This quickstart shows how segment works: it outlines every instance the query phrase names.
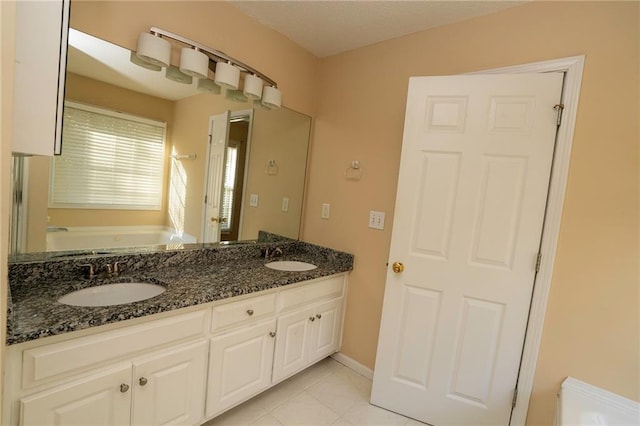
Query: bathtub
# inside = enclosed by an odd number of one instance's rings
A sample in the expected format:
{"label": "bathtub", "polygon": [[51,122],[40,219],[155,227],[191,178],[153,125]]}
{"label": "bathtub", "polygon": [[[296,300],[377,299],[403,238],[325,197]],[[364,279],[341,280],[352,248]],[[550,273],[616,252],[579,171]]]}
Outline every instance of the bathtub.
{"label": "bathtub", "polygon": [[556,415],[556,426],[593,426],[597,425],[622,426],[635,426],[640,425],[640,403],[625,398],[608,391],[573,378],[569,376],[562,384],[558,397],[558,405]]}
{"label": "bathtub", "polygon": [[174,229],[160,226],[116,227],[104,226],[106,227],[51,227],[46,236],[46,251],[77,250],[100,248],[108,248],[129,247],[153,245],[176,245],[196,242],[196,238],[188,234],[179,235]]}

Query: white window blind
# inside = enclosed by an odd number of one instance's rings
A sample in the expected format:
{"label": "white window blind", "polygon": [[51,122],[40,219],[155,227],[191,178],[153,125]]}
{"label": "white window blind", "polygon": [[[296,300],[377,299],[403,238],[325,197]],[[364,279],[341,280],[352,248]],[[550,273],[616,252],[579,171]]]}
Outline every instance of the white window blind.
{"label": "white window blind", "polygon": [[159,210],[162,203],[162,190],[166,125],[164,123],[71,102],[65,102],[62,137],[63,145],[63,154],[55,158],[51,173],[51,183],[49,205],[54,208],[133,209]]}
{"label": "white window blind", "polygon": [[227,156],[225,168],[223,198],[221,208],[221,217],[226,219],[221,226],[221,230],[225,231],[231,229],[232,225],[232,221],[233,201],[237,162],[237,147],[228,146],[227,149]]}

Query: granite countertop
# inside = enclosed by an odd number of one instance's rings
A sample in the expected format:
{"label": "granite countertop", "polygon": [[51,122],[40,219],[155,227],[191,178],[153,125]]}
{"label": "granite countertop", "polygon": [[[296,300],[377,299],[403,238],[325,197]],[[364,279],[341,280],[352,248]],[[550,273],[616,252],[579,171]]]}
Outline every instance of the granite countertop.
{"label": "granite countertop", "polygon": [[[88,328],[206,303],[241,295],[284,286],[352,270],[353,255],[298,241],[277,243],[284,253],[274,260],[299,260],[315,264],[319,267],[310,271],[296,272],[277,271],[265,267],[264,249],[276,247],[272,242],[232,246],[203,245],[181,250],[164,250],[157,252],[125,253],[69,258],[64,257],[56,260],[15,262],[9,265],[10,294],[7,339],[9,345]],[[80,307],[61,304],[56,300],[62,295],[81,288],[117,282],[151,282],[166,286],[166,292],[147,300],[121,305],[98,307]],[[86,279],[83,264],[92,264],[98,272],[117,261],[123,270],[118,277]]]}

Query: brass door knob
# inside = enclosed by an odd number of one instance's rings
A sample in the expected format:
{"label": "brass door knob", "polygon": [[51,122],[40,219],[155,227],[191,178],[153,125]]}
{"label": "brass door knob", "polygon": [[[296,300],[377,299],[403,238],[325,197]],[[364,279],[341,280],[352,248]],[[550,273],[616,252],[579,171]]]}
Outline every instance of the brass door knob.
{"label": "brass door knob", "polygon": [[404,271],[404,264],[401,262],[394,262],[392,265],[392,269],[394,273],[400,273]]}
{"label": "brass door knob", "polygon": [[225,217],[212,217],[211,216],[210,221],[215,223],[218,222],[222,224],[227,222],[227,218]]}

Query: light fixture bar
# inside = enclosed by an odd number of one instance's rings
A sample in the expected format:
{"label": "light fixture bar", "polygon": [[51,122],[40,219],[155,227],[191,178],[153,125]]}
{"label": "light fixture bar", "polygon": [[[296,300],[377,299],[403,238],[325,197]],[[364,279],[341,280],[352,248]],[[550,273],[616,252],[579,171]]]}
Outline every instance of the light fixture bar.
{"label": "light fixture bar", "polygon": [[155,27],[151,27],[150,32],[163,37],[169,38],[184,44],[198,49],[209,56],[214,62],[230,62],[244,72],[256,75],[273,87],[277,87],[277,83],[267,76],[250,66],[245,64],[222,52],[203,45],[197,42],[165,30]]}

